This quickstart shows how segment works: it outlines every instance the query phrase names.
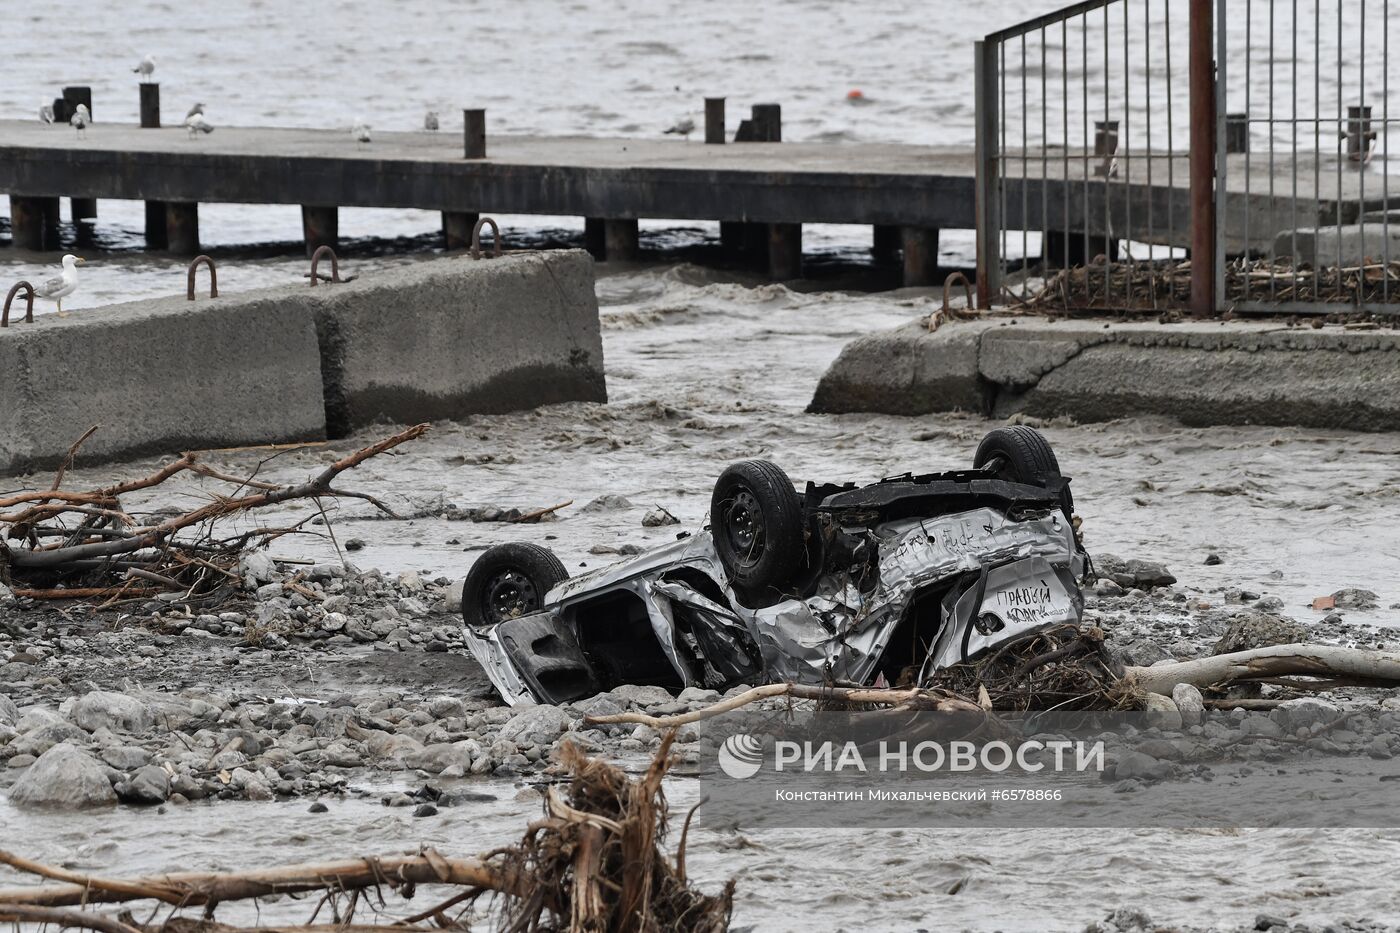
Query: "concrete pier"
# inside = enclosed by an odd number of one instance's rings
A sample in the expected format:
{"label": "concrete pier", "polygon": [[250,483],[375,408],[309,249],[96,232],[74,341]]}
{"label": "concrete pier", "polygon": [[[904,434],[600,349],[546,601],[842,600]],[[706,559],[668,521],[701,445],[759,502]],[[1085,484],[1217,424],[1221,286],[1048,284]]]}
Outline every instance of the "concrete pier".
{"label": "concrete pier", "polygon": [[[478,260],[458,256],[411,264],[341,284],[309,287],[304,282],[188,302],[184,295],[88,309],[61,319],[48,313],[0,332],[0,469],[2,473],[53,467],[75,439],[94,422],[104,425],[83,447],[84,460],[337,436],[378,421],[406,423],[523,409],[564,401],[607,401],[592,260],[582,251],[543,251]],[[144,365],[154,346],[159,349],[160,365]]]}
{"label": "concrete pier", "polygon": [[638,220],[632,219],[605,219],[604,224],[604,253],[607,261],[622,262],[636,261],[640,255]]}
{"label": "concrete pier", "polygon": [[802,277],[802,228],[800,224],[769,224],[768,229],[768,261],[770,277],[775,281],[785,281]]}
{"label": "concrete pier", "polygon": [[907,287],[928,286],[940,284],[937,280],[939,241],[939,231],[935,228],[913,227],[904,227],[901,232],[904,271],[903,284]]}
{"label": "concrete pier", "polygon": [[200,252],[198,213],[198,202],[169,201],[165,203],[167,248],[176,255],[193,256]]}
{"label": "concrete pier", "polygon": [[443,211],[442,216],[442,225],[444,237],[445,248],[450,251],[466,249],[470,247],[474,228],[479,218],[478,213],[461,211]]}
{"label": "concrete pier", "polygon": [[12,240],[16,248],[37,251],[50,251],[59,249],[59,198],[30,197],[11,195],[10,202]]}
{"label": "concrete pier", "polygon": [[338,232],[338,211],[336,207],[302,205],[303,235],[308,258],[321,246],[327,246],[337,250],[339,245]]}
{"label": "concrete pier", "polygon": [[962,409],[1002,419],[1020,414],[1039,418],[1070,417],[1082,423],[1148,415],[1168,416],[1190,425],[1231,424],[1274,424],[1372,431],[1400,431],[1400,333],[1283,327],[1268,323],[1123,324],[1089,320],[1049,322],[1042,319],[998,317],[946,324],[930,333],[926,317],[896,329],[862,337],[848,344],[820,381],[809,410],[823,412],[875,412],[910,415]]}

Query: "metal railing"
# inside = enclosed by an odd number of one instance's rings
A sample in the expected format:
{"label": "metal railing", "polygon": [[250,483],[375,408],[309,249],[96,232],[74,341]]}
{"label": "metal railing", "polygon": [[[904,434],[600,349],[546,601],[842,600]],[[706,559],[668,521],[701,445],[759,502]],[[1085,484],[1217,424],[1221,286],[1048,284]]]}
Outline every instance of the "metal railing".
{"label": "metal railing", "polygon": [[979,305],[1003,302],[1067,311],[1218,310],[1400,310],[1400,250],[1400,239],[1392,250],[1388,180],[1389,0],[1088,0],[987,36],[976,45]]}

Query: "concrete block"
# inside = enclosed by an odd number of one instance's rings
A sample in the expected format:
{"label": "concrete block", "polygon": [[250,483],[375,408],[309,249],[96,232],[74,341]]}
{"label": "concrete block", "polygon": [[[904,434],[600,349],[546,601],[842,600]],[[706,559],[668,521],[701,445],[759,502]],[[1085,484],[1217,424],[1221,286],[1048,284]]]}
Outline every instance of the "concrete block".
{"label": "concrete block", "polygon": [[187,301],[184,296],[134,302],[78,311],[65,318],[42,314],[33,324],[13,324],[0,335],[0,471],[10,472],[53,467],[88,426],[101,423],[101,428],[82,446],[82,458],[89,461],[200,448],[324,438],[320,361],[314,323],[308,314],[289,314],[282,302],[259,295]]}
{"label": "concrete block", "polygon": [[1281,257],[1293,256],[1295,263],[1305,263],[1313,267],[1336,267],[1339,256],[1343,266],[1357,266],[1364,259],[1381,262],[1388,256],[1391,260],[1400,259],[1400,223],[1390,224],[1368,221],[1364,224],[1303,228],[1282,231],[1274,239],[1274,255]]}
{"label": "concrete block", "polygon": [[978,372],[978,356],[981,333],[990,325],[980,322],[965,323],[929,332],[925,317],[892,331],[866,335],[847,345],[820,381],[808,411],[834,413],[877,411],[898,414],[916,414],[946,410],[984,411],[988,402]]}
{"label": "concrete block", "polygon": [[461,417],[465,414],[509,411],[568,401],[606,401],[602,347],[592,259],[585,251],[575,250],[511,254],[497,258],[454,257],[404,265],[345,284],[305,290],[315,296],[314,314],[321,347],[327,427],[334,436],[377,421],[404,423]]}

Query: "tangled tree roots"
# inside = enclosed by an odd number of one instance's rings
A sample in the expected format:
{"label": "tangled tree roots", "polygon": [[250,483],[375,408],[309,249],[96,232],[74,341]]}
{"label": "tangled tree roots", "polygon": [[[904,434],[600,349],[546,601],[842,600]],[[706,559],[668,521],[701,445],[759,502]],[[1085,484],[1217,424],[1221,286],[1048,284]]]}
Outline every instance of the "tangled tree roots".
{"label": "tangled tree roots", "polygon": [[561,761],[573,776],[565,795],[551,788],[546,798],[547,817],[531,825],[520,845],[490,854],[486,863],[502,874],[535,879],[527,895],[507,901],[502,927],[512,930],[638,931],[727,931],[735,882],[729,881],[717,896],[705,895],[687,883],[684,851],[692,812],[688,813],[673,862],[662,848],[669,817],[661,780],[675,761],[669,752],[676,733],[668,733],[647,772],[636,782],[612,764],[589,757],[569,743],[561,751]]}
{"label": "tangled tree roots", "polygon": [[975,696],[992,709],[1002,711],[1052,710],[1091,711],[1135,709],[1141,707],[1141,698],[1122,686],[1123,668],[1111,658],[1101,629],[1067,624],[1036,632],[1009,642],[979,658],[937,671],[928,684],[967,696]]}

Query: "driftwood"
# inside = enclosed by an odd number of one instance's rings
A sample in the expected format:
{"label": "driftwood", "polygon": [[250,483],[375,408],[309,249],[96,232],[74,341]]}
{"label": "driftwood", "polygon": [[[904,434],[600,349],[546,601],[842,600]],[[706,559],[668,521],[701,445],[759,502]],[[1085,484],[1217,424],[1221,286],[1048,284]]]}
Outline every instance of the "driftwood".
{"label": "driftwood", "polygon": [[1322,645],[1290,644],[1242,651],[1205,658],[1147,667],[1127,667],[1123,679],[1125,687],[1141,691],[1169,695],[1177,684],[1190,684],[1201,688],[1250,682],[1270,682],[1305,688],[1344,686],[1400,687],[1400,653]]}
{"label": "driftwood", "polygon": [[[571,776],[564,790],[548,789],[544,816],[529,824],[520,843],[471,859],[449,858],[429,849],[415,855],[357,859],[228,873],[183,872],[135,879],[100,878],[42,864],[0,850],[0,863],[59,883],[0,889],[0,920],[84,928],[106,933],[244,933],[212,919],[216,904],[284,894],[325,891],[307,925],[256,927],[258,933],[417,933],[466,929],[468,913],[482,896],[493,897],[500,928],[521,931],[571,930],[590,933],[720,933],[728,929],[734,886],[732,880],[715,895],[703,894],[689,883],[685,867],[686,820],[674,857],[663,848],[669,816],[661,782],[674,761],[670,751],[675,733],[667,734],[649,768],[639,779],[565,744],[559,760]],[[355,907],[371,903],[360,891],[389,888],[409,898],[418,884],[459,888],[458,892],[411,916],[398,919],[376,915],[374,924],[354,922]],[[76,906],[156,900],[174,909],[204,906],[202,920],[172,914],[159,921],[138,922],[128,913],[113,915]],[[330,902],[334,923],[316,925],[317,913]]]}
{"label": "driftwood", "polygon": [[[188,452],[146,476],[86,491],[62,489],[63,480],[83,441],[97,428],[90,429],[70,449],[49,489],[32,489],[0,497],[0,571],[7,570],[16,595],[36,599],[90,599],[116,602],[175,592],[183,599],[208,596],[237,582],[238,554],[291,533],[299,533],[313,515],[287,528],[255,528],[222,540],[213,534],[219,520],[294,500],[309,500],[322,515],[321,499],[356,497],[391,515],[389,508],[372,496],[336,487],[340,475],[367,460],[423,435],[429,426],[420,423],[332,462],[306,482],[288,485],[269,483],[252,476],[237,477],[204,462],[202,453]],[[231,486],[227,491],[209,493],[209,501],[192,510],[145,524],[122,507],[122,496],[151,488],[185,472]]]}

